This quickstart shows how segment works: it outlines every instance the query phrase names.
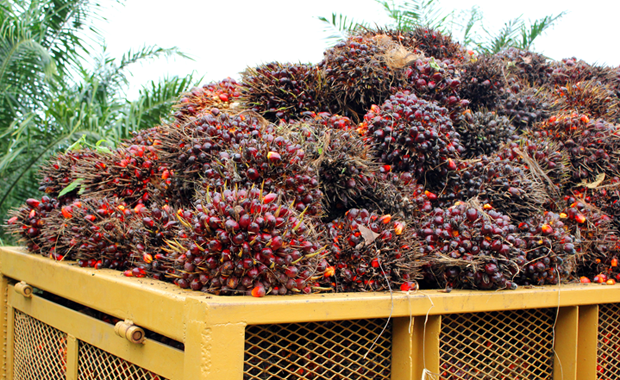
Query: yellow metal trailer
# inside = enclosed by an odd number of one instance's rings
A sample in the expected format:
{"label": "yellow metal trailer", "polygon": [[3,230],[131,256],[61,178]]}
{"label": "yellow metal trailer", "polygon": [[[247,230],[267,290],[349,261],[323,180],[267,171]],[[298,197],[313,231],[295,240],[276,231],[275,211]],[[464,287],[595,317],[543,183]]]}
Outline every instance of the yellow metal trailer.
{"label": "yellow metal trailer", "polygon": [[620,380],[620,286],[575,284],[503,291],[434,291],[268,296],[264,298],[215,296],[180,289],[172,285],[149,279],[126,278],[118,271],[85,269],[69,262],[57,262],[13,248],[0,248],[0,298],[3,326],[0,331],[4,355],[0,375],[7,379],[197,380],[208,379],[514,379]]}

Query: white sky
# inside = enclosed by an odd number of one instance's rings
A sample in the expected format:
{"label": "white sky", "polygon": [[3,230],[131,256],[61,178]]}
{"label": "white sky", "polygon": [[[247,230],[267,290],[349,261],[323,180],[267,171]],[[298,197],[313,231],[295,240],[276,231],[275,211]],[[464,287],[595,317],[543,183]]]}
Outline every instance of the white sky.
{"label": "white sky", "polygon": [[[109,55],[119,57],[129,49],[137,49],[145,45],[176,46],[195,60],[158,60],[134,67],[129,96],[133,98],[141,85],[167,75],[183,76],[194,72],[197,78],[203,77],[202,83],[219,80],[229,76],[237,79],[244,68],[273,61],[318,63],[321,59],[326,46],[324,26],[315,16],[331,17],[331,13],[342,13],[355,19],[385,25],[389,20],[381,6],[373,0],[242,0],[230,1],[208,0],[126,0],[124,6],[118,5],[106,9],[103,14],[108,21],[97,25],[105,37]],[[438,0],[442,10],[468,9],[475,5],[482,11],[484,24],[489,30],[496,31],[507,21],[520,15],[531,20],[565,11],[569,12],[556,23],[555,27],[535,41],[534,50],[555,59],[575,56],[588,62],[616,66],[620,66],[620,28],[618,18],[620,7],[620,0],[564,0],[523,0],[513,1],[491,0]]]}

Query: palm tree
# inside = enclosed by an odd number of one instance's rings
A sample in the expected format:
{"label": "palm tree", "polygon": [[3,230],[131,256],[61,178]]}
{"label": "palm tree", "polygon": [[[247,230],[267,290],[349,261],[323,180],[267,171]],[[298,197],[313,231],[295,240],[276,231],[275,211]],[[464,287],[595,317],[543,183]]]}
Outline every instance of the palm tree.
{"label": "palm tree", "polygon": [[[193,83],[191,75],[185,78],[173,77],[154,81],[142,88],[136,101],[125,100],[124,90],[128,84],[127,73],[131,65],[145,60],[176,55],[186,57],[175,48],[144,47],[136,51],[130,51],[118,60],[106,56],[105,47],[96,42],[96,30],[89,33],[89,22],[98,17],[98,7],[85,0],[0,0],[0,215],[3,219],[7,211],[35,194],[38,188],[37,169],[44,160],[79,141],[93,144],[102,140],[114,144],[127,137],[135,130],[154,126],[170,115],[170,107],[180,93],[187,90]],[[92,49],[91,44],[102,51],[90,69],[83,69]]]}

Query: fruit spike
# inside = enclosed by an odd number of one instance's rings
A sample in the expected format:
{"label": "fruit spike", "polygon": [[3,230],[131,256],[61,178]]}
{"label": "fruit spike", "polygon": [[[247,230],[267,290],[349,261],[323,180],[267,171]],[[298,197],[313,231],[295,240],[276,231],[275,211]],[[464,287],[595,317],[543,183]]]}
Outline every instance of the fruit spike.
{"label": "fruit spike", "polygon": [[162,126],[160,137],[161,142],[157,148],[157,153],[168,170],[169,179],[171,183],[169,193],[173,203],[183,206],[189,206],[195,190],[195,185],[206,172],[214,166],[219,167],[214,162],[222,159],[222,153],[233,148],[239,148],[239,144],[243,141],[259,137],[262,133],[270,133],[273,129],[263,118],[252,112],[243,112],[234,116],[214,108],[184,123],[177,125],[173,124]]}
{"label": "fruit spike", "polygon": [[25,245],[31,253],[37,254],[61,260],[64,253],[57,254],[55,250],[50,250],[48,238],[45,234],[49,231],[56,231],[60,226],[49,221],[54,217],[52,216],[60,213],[60,204],[58,200],[45,195],[40,200],[36,199],[28,199],[25,204],[16,209],[11,210],[8,214],[9,218],[6,224],[6,228],[9,233],[18,236],[19,242]]}
{"label": "fruit spike", "polygon": [[569,155],[571,163],[572,181],[576,184],[583,181],[590,182],[594,181],[599,175],[604,174],[609,177],[617,176],[620,169],[620,137],[617,126],[600,119],[592,119],[587,115],[574,112],[572,113],[559,113],[552,116],[547,120],[534,126],[537,135],[546,136],[558,142]]}
{"label": "fruit spike", "polygon": [[184,122],[203,113],[215,108],[222,110],[228,110],[233,108],[240,95],[240,85],[233,79],[227,78],[219,82],[214,82],[206,84],[199,88],[194,88],[189,92],[182,95],[178,103],[173,106],[178,109],[174,115],[178,122]]}
{"label": "fruit spike", "polygon": [[253,68],[248,68],[242,73],[241,100],[249,108],[262,115],[267,119],[273,122],[299,120],[305,112],[317,112],[322,109],[321,102],[323,98],[319,71],[317,67],[307,64],[298,64],[273,62]]}
{"label": "fruit spike", "polygon": [[520,238],[518,242],[522,252],[513,260],[519,267],[519,272],[513,281],[520,285],[555,285],[562,281],[566,281],[575,277],[577,263],[584,254],[584,248],[581,244],[581,240],[575,237],[565,224],[560,215],[552,212],[546,212],[519,224]]}
{"label": "fruit spike", "polygon": [[315,167],[309,164],[305,151],[297,134],[288,134],[287,136],[265,133],[254,138],[241,141],[240,146],[220,153],[219,158],[210,165],[205,166],[201,186],[197,191],[204,191],[208,189],[220,189],[236,187],[248,189],[254,187],[263,189],[265,193],[269,192],[281,195],[284,202],[291,203],[300,212],[305,211],[308,216],[319,216],[322,212],[322,197]]}
{"label": "fruit spike", "polygon": [[497,151],[499,147],[511,139],[515,136],[515,128],[507,117],[498,115],[493,112],[478,112],[472,113],[468,109],[467,114],[466,122],[459,123],[456,127],[465,150],[461,158],[466,158],[471,159],[481,155],[489,155]]}
{"label": "fruit spike", "polygon": [[[92,160],[101,159],[102,154],[96,152],[89,149],[82,149],[78,150],[72,150],[65,153],[60,153],[53,157],[47,162],[43,164],[39,170],[39,175],[41,178],[39,190],[43,192],[48,196],[54,198],[58,198],[58,195],[68,186],[78,179],[76,175],[76,167],[84,165]],[[61,203],[70,203],[76,196],[81,187],[79,186],[60,197]]]}
{"label": "fruit spike", "polygon": [[460,72],[454,62],[447,60],[443,61],[432,58],[418,57],[412,63],[405,68],[405,73],[407,80],[405,84],[401,86],[402,91],[408,91],[422,99],[431,102],[436,102],[438,106],[446,108],[451,119],[454,125],[462,122],[462,114],[470,103],[468,99],[461,99],[459,92],[462,80]]}
{"label": "fruit spike", "polygon": [[611,123],[616,123],[620,121],[620,100],[611,85],[606,85],[595,80],[590,80],[576,83],[570,82],[562,87],[556,88],[551,94],[551,107],[557,111],[574,111],[582,114],[586,114],[594,118],[601,118]]}
{"label": "fruit spike", "polygon": [[451,37],[447,35],[443,35],[440,31],[428,27],[418,26],[411,33],[412,40],[415,41],[415,47],[423,51],[426,56],[433,57],[440,60],[449,59],[457,61],[463,61],[468,55],[465,48],[457,42],[453,41]]}
{"label": "fruit spike", "polygon": [[275,201],[266,202],[260,190],[254,188],[250,190],[241,189],[237,190],[209,191],[197,196],[195,208],[177,214],[184,237],[169,242],[169,246],[176,252],[174,276],[177,286],[221,295],[246,294],[260,296],[267,294],[308,293],[317,291],[316,281],[329,266],[323,257],[325,252],[313,238],[313,221],[308,220],[286,205]]}
{"label": "fruit spike", "polygon": [[326,241],[327,249],[331,252],[330,261],[334,266],[335,273],[333,277],[328,277],[323,280],[326,286],[333,287],[337,292],[397,290],[403,282],[411,282],[418,278],[419,272],[419,266],[416,245],[412,240],[412,232],[402,221],[394,219],[390,216],[371,213],[367,210],[354,208],[347,211],[344,216],[327,224]]}
{"label": "fruit spike", "polygon": [[538,88],[548,83],[550,79],[553,69],[548,62],[547,58],[540,54],[512,47],[510,47],[494,55],[503,61],[503,66],[510,83],[523,87],[529,87]]}
{"label": "fruit spike", "polygon": [[517,230],[508,217],[494,210],[485,211],[475,202],[458,202],[453,206],[443,209],[439,208],[421,222],[415,234],[416,239],[420,242],[425,264],[423,268],[425,283],[431,286],[440,286],[449,289],[457,288],[500,289],[514,288],[513,278],[519,270],[512,260],[520,253],[516,245],[518,237]]}
{"label": "fruit spike", "polygon": [[405,78],[403,69],[411,58],[411,51],[406,50],[402,45],[396,42],[388,35],[371,33],[371,34],[352,36],[324,52],[324,58],[318,65],[325,82],[327,91],[326,106],[326,111],[341,113],[353,117],[357,120],[372,104],[380,104],[388,97],[393,87],[398,88],[405,84]]}
{"label": "fruit spike", "polygon": [[383,163],[392,165],[392,170],[412,172],[419,178],[426,175],[428,180],[432,180],[432,176],[445,177],[449,170],[449,159],[456,159],[464,150],[459,140],[459,136],[454,129],[445,109],[437,106],[433,103],[421,99],[407,92],[399,92],[391,96],[381,107],[372,106],[370,111],[364,116],[364,122],[365,136]]}
{"label": "fruit spike", "polygon": [[461,83],[459,94],[461,98],[468,99],[470,108],[475,111],[480,111],[494,108],[501,94],[505,91],[506,81],[504,77],[503,62],[495,56],[483,55],[471,62],[467,62],[460,66],[462,70]]}

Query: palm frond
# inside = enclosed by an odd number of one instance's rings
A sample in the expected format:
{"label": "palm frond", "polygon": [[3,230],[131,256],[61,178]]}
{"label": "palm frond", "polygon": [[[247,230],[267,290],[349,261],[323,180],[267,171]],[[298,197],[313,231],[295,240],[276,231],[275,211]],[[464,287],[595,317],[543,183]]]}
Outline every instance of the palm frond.
{"label": "palm frond", "polygon": [[324,31],[327,35],[325,38],[329,46],[333,46],[338,42],[346,39],[348,35],[364,28],[368,28],[368,24],[363,22],[359,22],[349,18],[345,15],[341,14],[332,13],[331,20],[321,16],[317,17],[324,25]]}

